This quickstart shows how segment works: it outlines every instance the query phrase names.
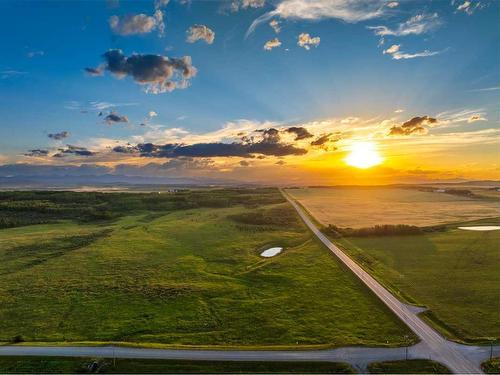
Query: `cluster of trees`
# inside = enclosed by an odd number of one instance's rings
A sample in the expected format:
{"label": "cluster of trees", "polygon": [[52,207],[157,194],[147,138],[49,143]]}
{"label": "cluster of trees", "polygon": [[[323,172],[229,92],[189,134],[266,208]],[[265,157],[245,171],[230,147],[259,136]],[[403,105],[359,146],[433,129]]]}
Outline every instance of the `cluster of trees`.
{"label": "cluster of trees", "polygon": [[419,227],[410,225],[400,224],[395,225],[376,225],[372,227],[360,228],[341,228],[334,225],[329,225],[325,230],[326,234],[334,238],[349,237],[358,237],[379,236],[402,235],[406,235],[421,234],[423,230]]}
{"label": "cluster of trees", "polygon": [[282,203],[284,199],[277,189],[259,188],[261,189],[208,189],[180,190],[173,193],[117,193],[48,191],[0,192],[0,228],[16,227],[26,225],[48,223],[60,220],[73,220],[87,222],[102,220],[111,220],[135,212],[145,211],[156,212],[166,212],[204,207],[216,208],[243,205],[251,207],[256,207],[267,204]]}

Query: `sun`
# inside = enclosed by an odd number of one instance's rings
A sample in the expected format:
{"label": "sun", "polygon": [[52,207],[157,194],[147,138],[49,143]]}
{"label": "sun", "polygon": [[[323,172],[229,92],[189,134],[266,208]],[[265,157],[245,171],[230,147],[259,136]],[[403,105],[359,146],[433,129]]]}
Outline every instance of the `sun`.
{"label": "sun", "polygon": [[357,168],[366,169],[378,165],[382,163],[383,159],[380,155],[377,150],[376,144],[372,142],[356,142],[351,145],[349,155],[345,158],[345,162],[349,165]]}

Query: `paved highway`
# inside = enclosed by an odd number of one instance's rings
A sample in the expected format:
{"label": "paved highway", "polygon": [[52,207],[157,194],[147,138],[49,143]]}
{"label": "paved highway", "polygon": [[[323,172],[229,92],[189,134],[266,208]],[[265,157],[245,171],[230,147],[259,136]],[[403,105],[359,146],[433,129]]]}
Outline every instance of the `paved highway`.
{"label": "paved highway", "polygon": [[298,204],[286,193],[282,191],[286,199],[291,203],[307,226],[320,241],[343,263],[397,316],[420,338],[422,342],[427,348],[429,354],[433,359],[443,363],[456,373],[481,373],[480,367],[464,355],[460,349],[453,343],[447,340],[431,327],[422,320],[405,304],[401,302],[340,249],[329,240],[316,226],[302,207]]}

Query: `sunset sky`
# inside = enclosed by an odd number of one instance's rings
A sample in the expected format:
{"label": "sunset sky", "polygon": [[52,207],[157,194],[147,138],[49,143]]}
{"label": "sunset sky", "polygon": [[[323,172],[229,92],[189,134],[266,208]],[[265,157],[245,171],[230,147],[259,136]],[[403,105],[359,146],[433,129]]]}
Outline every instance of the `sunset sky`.
{"label": "sunset sky", "polygon": [[0,1],[0,37],[3,51],[0,60],[0,177],[30,175],[117,175],[209,178],[224,181],[287,184],[359,184],[471,179],[500,179],[500,1],[382,1],[338,0],[120,1]]}

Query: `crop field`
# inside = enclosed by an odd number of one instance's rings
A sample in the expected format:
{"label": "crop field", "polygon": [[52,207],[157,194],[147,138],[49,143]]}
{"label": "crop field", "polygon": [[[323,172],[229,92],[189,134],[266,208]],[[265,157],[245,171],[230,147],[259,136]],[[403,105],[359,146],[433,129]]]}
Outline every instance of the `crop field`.
{"label": "crop field", "polygon": [[[153,346],[186,347],[314,347],[356,345],[401,345],[409,331],[318,243],[314,241],[296,214],[276,189],[202,189],[168,194],[45,192],[0,192],[0,342],[77,342],[100,343],[119,342]],[[273,246],[283,246],[283,252],[275,257],[261,258],[260,251]]]}
{"label": "crop field", "polygon": [[340,227],[360,228],[383,224],[402,224],[420,226],[426,226],[465,221],[500,216],[500,193],[484,189],[484,194],[475,194],[471,197],[437,192],[423,191],[415,188],[347,187],[337,187],[333,188],[317,188],[287,189],[288,193],[299,202],[323,225],[331,224]]}
{"label": "crop field", "polygon": [[[471,342],[487,342],[494,339],[500,339],[499,311],[500,307],[500,231],[469,231],[457,229],[457,224],[446,226],[444,231],[411,235],[358,237],[348,237],[334,240],[342,247],[360,264],[403,299],[425,306],[430,310],[423,314],[448,336],[455,339]],[[464,225],[500,225],[500,218],[464,223]]]}

